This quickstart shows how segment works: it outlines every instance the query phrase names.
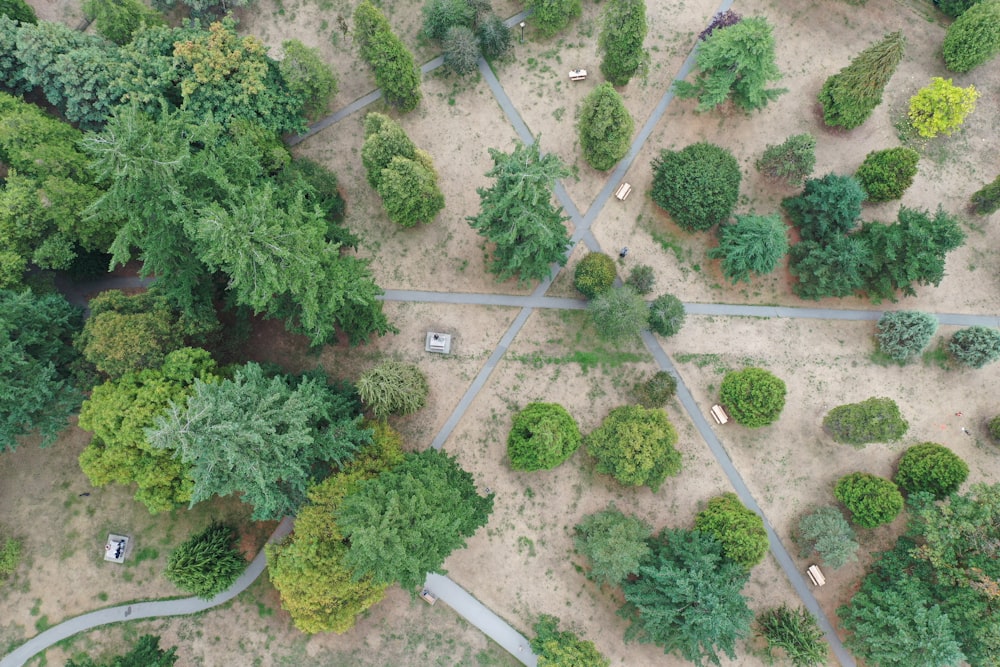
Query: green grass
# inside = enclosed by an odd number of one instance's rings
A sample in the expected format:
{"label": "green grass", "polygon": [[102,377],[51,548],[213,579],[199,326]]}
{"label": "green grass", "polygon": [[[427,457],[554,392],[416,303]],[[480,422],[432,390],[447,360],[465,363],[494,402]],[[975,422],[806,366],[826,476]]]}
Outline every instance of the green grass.
{"label": "green grass", "polygon": [[581,368],[585,373],[591,369],[599,367],[604,368],[615,368],[627,363],[641,362],[648,359],[648,355],[629,352],[623,352],[606,350],[584,351],[576,351],[561,356],[547,355],[538,351],[529,354],[511,355],[510,360],[526,364],[537,370],[547,365],[579,364]]}

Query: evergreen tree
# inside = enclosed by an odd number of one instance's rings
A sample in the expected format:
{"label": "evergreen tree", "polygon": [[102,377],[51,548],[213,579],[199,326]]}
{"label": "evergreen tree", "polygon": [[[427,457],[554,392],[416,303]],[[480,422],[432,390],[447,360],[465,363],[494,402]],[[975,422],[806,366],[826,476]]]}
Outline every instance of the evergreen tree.
{"label": "evergreen tree", "polygon": [[802,194],[782,200],[782,205],[794,224],[799,228],[800,236],[803,241],[813,241],[825,244],[831,242],[835,238],[853,229],[859,219],[865,194],[857,180],[851,176],[841,176],[830,173],[818,179],[807,179]]}
{"label": "evergreen tree", "polygon": [[611,0],[604,11],[601,20],[601,31],[599,37],[599,47],[603,53],[601,72],[613,86],[624,86],[644,67],[648,59],[648,54],[642,46],[648,31],[645,0]]}
{"label": "evergreen tree", "polygon": [[226,590],[243,572],[247,566],[247,562],[243,554],[235,548],[234,542],[236,535],[232,527],[219,523],[212,523],[202,531],[194,535],[171,552],[163,575],[181,589],[202,598],[209,599]]}
{"label": "evergreen tree", "polygon": [[943,45],[943,54],[946,66],[949,70],[960,73],[967,72],[987,62],[1000,53],[1000,0],[984,0],[969,8],[949,26]]}
{"label": "evergreen tree", "polygon": [[852,129],[862,124],[882,101],[883,92],[902,58],[905,47],[905,39],[901,31],[887,35],[879,42],[869,47],[856,56],[848,66],[826,80],[819,94],[819,100],[824,110],[824,121],[827,125]]}
{"label": "evergreen tree", "polygon": [[626,155],[634,128],[634,123],[620,96],[609,82],[598,86],[583,100],[578,123],[581,148],[585,159],[593,168],[603,171],[610,170]]}
{"label": "evergreen tree", "polygon": [[777,214],[767,216],[751,215],[736,215],[736,224],[722,225],[718,228],[719,246],[710,250],[707,254],[709,258],[722,260],[722,272],[733,283],[742,282],[750,282],[750,274],[764,275],[774,270],[789,249],[787,227]]}
{"label": "evergreen tree", "polygon": [[354,11],[354,37],[359,45],[362,59],[369,63],[374,71],[376,83],[382,91],[387,103],[403,112],[411,111],[416,108],[422,96],[420,88],[421,81],[420,72],[416,65],[412,54],[394,32],[384,14],[369,0],[362,0]]}
{"label": "evergreen tree", "polygon": [[938,327],[938,319],[933,315],[917,311],[891,311],[883,314],[878,322],[876,336],[880,351],[897,361],[904,362],[923,351],[930,342]]}
{"label": "evergreen tree", "polygon": [[159,647],[160,637],[151,635],[140,636],[132,649],[123,655],[112,658],[110,662],[103,662],[99,663],[88,657],[80,659],[71,659],[66,663],[66,667],[171,667],[177,662],[176,647],[164,650]]}

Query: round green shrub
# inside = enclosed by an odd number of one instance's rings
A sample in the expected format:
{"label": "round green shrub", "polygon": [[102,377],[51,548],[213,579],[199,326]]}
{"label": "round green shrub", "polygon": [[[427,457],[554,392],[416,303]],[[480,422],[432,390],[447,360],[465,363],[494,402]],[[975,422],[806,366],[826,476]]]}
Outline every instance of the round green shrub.
{"label": "round green shrub", "polygon": [[721,385],[721,401],[736,422],[748,427],[754,428],[768,425],[777,420],[785,404],[786,386],[782,380],[765,369],[749,367],[739,371],[730,371],[725,375]]}
{"label": "round green shrub", "polygon": [[653,173],[652,199],[655,203],[669,213],[678,225],[688,231],[705,231],[729,218],[737,202],[741,180],[741,171],[736,158],[728,151],[718,146],[704,142],[688,145],[680,151],[663,150],[652,162]]}
{"label": "round green shrub", "polygon": [[917,171],[917,164],[919,160],[919,152],[909,148],[894,148],[870,152],[856,172],[855,176],[867,195],[867,200],[871,202],[883,202],[901,198],[906,189],[911,186]]}
{"label": "round green shrub", "polygon": [[365,405],[370,408],[376,418],[384,418],[391,414],[405,415],[415,412],[424,406],[429,389],[425,376],[417,366],[397,361],[385,361],[362,374],[357,381],[358,394]]}
{"label": "round green shrub", "polygon": [[992,438],[1000,444],[1000,414],[989,421],[988,426],[988,430]]}
{"label": "round green shrub", "polygon": [[721,543],[724,556],[748,570],[758,564],[764,559],[769,547],[768,537],[761,517],[743,505],[734,492],[729,492],[710,499],[705,509],[698,513],[695,520],[695,528],[716,538]]}
{"label": "round green shrub", "polygon": [[560,404],[539,402],[529,404],[514,417],[513,424],[507,440],[507,450],[512,466],[515,470],[530,471],[552,469],[566,460],[579,448],[582,438],[577,424],[571,415]]}
{"label": "round green shrub", "polygon": [[961,73],[967,72],[990,60],[1000,52],[1000,0],[986,0],[971,7],[966,11],[949,26],[942,48],[945,64],[949,70]]}
{"label": "round green shrub", "polygon": [[824,419],[823,424],[826,431],[838,442],[860,446],[870,443],[881,442],[893,442],[898,440],[908,431],[908,423],[901,415],[897,404],[892,399],[881,397],[872,397],[861,402],[842,405],[831,410]]}
{"label": "round green shrub", "polygon": [[616,266],[614,261],[609,255],[598,252],[590,252],[582,258],[575,268],[574,275],[574,287],[588,298],[593,298],[599,294],[611,288],[616,278]]}
{"label": "round green shrub", "polygon": [[666,337],[672,336],[679,332],[684,322],[686,313],[682,302],[676,297],[670,294],[663,294],[655,299],[649,306],[649,312],[648,325],[651,330],[660,335]]}
{"label": "round green shrub", "polygon": [[958,490],[959,486],[967,479],[969,472],[967,463],[945,446],[931,442],[926,442],[908,448],[900,458],[894,480],[897,485],[909,495],[920,492],[931,493],[936,499],[941,500]]}
{"label": "round green shrub", "polygon": [[597,472],[611,475],[622,484],[628,486],[646,485],[656,492],[667,477],[678,474],[681,468],[681,454],[674,448],[679,436],[663,409],[649,409],[639,406],[624,406],[612,410],[599,427],[585,438],[587,453],[597,461]]}
{"label": "round green shrub", "polygon": [[1000,331],[993,328],[981,326],[973,326],[955,332],[949,344],[949,349],[958,361],[967,366],[978,369],[1000,358]]}
{"label": "round green shrub", "polygon": [[625,282],[629,286],[633,288],[638,294],[643,295],[649,294],[655,286],[655,273],[651,266],[643,264],[639,264],[632,268],[628,277]]}
{"label": "round green shrub", "polygon": [[971,202],[973,210],[979,215],[989,215],[1000,209],[1000,175],[992,183],[988,184],[971,196]]}
{"label": "round green shrub", "polygon": [[799,524],[799,533],[809,548],[799,555],[806,558],[813,549],[819,553],[825,564],[836,569],[857,559],[856,553],[859,547],[854,531],[839,509],[832,506],[823,506],[801,518]]}
{"label": "round green shrub", "polygon": [[873,528],[893,521],[903,509],[904,500],[896,485],[890,480],[868,473],[856,472],[843,477],[837,482],[834,492],[835,496],[852,514],[852,521],[860,527]]}
{"label": "round green shrub", "polygon": [[904,362],[910,358],[921,353],[930,342],[938,327],[938,321],[935,316],[917,311],[891,311],[886,313],[878,320],[876,337],[880,351],[897,361]]}
{"label": "round green shrub", "polygon": [[637,383],[633,390],[639,403],[647,408],[654,408],[663,407],[676,394],[677,380],[668,371],[658,371],[644,381]]}

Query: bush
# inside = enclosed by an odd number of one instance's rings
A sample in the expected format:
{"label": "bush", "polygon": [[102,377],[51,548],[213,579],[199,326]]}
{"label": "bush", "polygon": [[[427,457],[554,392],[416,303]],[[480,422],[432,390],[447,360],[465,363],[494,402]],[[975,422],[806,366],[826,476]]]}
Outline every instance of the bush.
{"label": "bush", "polygon": [[354,10],[354,38],[360,49],[361,57],[373,68],[376,84],[382,89],[385,102],[403,112],[413,111],[419,103],[422,96],[420,72],[416,65],[412,54],[393,32],[389,23],[382,12],[369,0],[362,0]]}
{"label": "bush", "polygon": [[766,654],[773,664],[774,649],[781,649],[794,667],[811,667],[827,665],[828,648],[823,631],[819,628],[816,618],[804,608],[792,609],[784,605],[763,611],[757,617],[758,635],[767,642]]}
{"label": "bush", "polygon": [[897,361],[904,362],[910,358],[921,353],[930,342],[938,327],[938,321],[935,316],[917,311],[891,311],[883,314],[878,322],[876,336],[880,351]]}
{"label": "bush", "polygon": [[742,504],[735,493],[728,492],[709,500],[706,508],[697,514],[695,521],[695,528],[716,538],[722,546],[723,555],[730,560],[749,570],[763,560],[769,548],[768,538],[762,518]]}
{"label": "bush", "polygon": [[898,463],[897,472],[893,479],[898,486],[909,495],[924,492],[931,494],[936,500],[941,500],[956,492],[961,484],[968,478],[969,468],[967,463],[945,446],[930,441],[909,447],[903,454]]}
{"label": "bush", "polygon": [[738,199],[741,174],[738,162],[732,154],[723,148],[704,142],[700,142],[686,147],[680,151],[662,150],[659,156],[652,161],[653,176],[652,198],[655,203],[669,213],[678,225],[688,231],[704,231],[729,218]]}
{"label": "bush", "polygon": [[974,110],[979,93],[973,85],[964,89],[953,85],[951,79],[946,80],[939,77],[933,77],[931,84],[921,90],[910,99],[908,116],[913,127],[921,137],[932,138],[942,133],[948,135],[963,124],[966,116]]}
{"label": "bush", "polygon": [[768,145],[762,155],[755,163],[756,169],[766,177],[785,180],[789,185],[800,185],[804,178],[811,174],[815,164],[815,153],[816,139],[809,134],[791,135],[784,143],[777,145]]}
{"label": "bush", "polygon": [[423,20],[422,31],[427,38],[435,40],[443,40],[451,28],[456,26],[473,27],[475,20],[475,10],[467,0],[428,0],[422,8]]}
{"label": "bush", "polygon": [[989,421],[988,426],[988,430],[992,438],[1000,444],[1000,414]]}
{"label": "bush", "polygon": [[6,579],[16,571],[20,564],[22,553],[22,541],[10,537],[6,537],[0,536],[0,580]]}
{"label": "bush", "polygon": [[960,16],[971,7],[982,0],[934,0],[934,3],[943,13],[952,18],[956,18]]}
{"label": "bush", "polygon": [[632,268],[628,277],[624,283],[633,288],[638,294],[645,295],[650,293],[655,285],[655,273],[651,266],[643,264],[639,264]]}
{"label": "bush", "polygon": [[645,0],[612,0],[607,6],[601,18],[601,28],[599,36],[599,47],[603,54],[600,68],[607,81],[616,86],[624,86],[648,63],[648,54],[643,47],[648,30]]}
{"label": "bush", "polygon": [[6,16],[23,24],[37,24],[37,17],[34,9],[23,0],[0,0],[0,15]]}
{"label": "bush", "polygon": [[505,56],[512,46],[512,37],[511,30],[507,27],[502,18],[490,11],[482,20],[476,28],[476,35],[479,41],[480,48],[483,56],[490,59],[499,58]]}
{"label": "bush", "polygon": [[576,266],[574,272],[574,287],[588,298],[593,298],[611,288],[616,278],[616,266],[614,261],[609,255],[598,252],[589,252]]}
{"label": "bush", "polygon": [[235,533],[231,527],[220,523],[213,523],[201,532],[194,535],[171,552],[164,575],[180,589],[206,599],[210,598],[227,589],[247,567],[247,560],[234,546]]}
{"label": "bush", "polygon": [[445,66],[460,75],[468,74],[477,70],[480,52],[479,42],[471,29],[465,26],[454,26],[449,28],[443,41],[443,57]]}
{"label": "bush", "polygon": [[649,325],[650,306],[630,287],[625,286],[604,291],[590,301],[587,308],[599,336],[606,340],[618,340],[638,337]]}
{"label": "bush", "polygon": [[971,202],[974,212],[980,215],[988,215],[1000,210],[1000,175],[992,183],[988,184],[971,196]]}
{"label": "bush", "polygon": [[138,30],[163,25],[164,21],[160,13],[148,7],[138,0],[85,0],[82,5],[84,16],[94,23],[95,30],[106,39],[119,45],[128,44]]}
{"label": "bush", "polygon": [[861,402],[842,405],[831,410],[825,417],[823,423],[824,429],[838,442],[860,446],[870,443],[885,443],[897,441],[908,431],[908,423],[901,415],[897,404],[889,398],[872,397]]}
{"label": "bush", "polygon": [[362,401],[372,412],[376,418],[384,418],[391,414],[405,415],[415,412],[424,406],[429,389],[425,376],[417,366],[397,361],[385,361],[362,374],[357,381],[357,390]]}
{"label": "bush", "polygon": [[764,275],[773,271],[788,251],[788,229],[779,215],[773,215],[737,215],[735,224],[723,224],[718,227],[719,246],[708,251],[707,257],[721,260],[722,274],[733,283],[751,281],[751,274]]}
{"label": "bush", "polygon": [[670,294],[662,294],[649,305],[648,324],[650,329],[661,336],[668,337],[675,335],[682,327],[686,316],[685,309],[682,302],[676,297]]}
{"label": "bush", "polygon": [[[436,172],[424,166],[431,161],[426,158],[422,161],[396,156],[383,171],[377,189],[389,220],[405,228],[409,228],[421,223],[431,222],[445,206],[444,197],[438,186]],[[418,158],[426,155],[421,151],[417,151]]]}
{"label": "bush", "polygon": [[551,469],[559,465],[567,459],[579,448],[582,438],[577,424],[571,415],[561,405],[553,403],[530,403],[514,417],[513,424],[507,440],[507,450],[512,466],[515,470],[530,471]]}
{"label": "bush", "polygon": [[894,148],[869,153],[854,175],[864,190],[868,201],[875,202],[882,202],[899,199],[912,183],[917,171],[917,164],[919,160],[919,152],[909,148]]}
{"label": "bush", "polygon": [[338,90],[337,79],[330,67],[322,58],[318,49],[308,47],[298,40],[289,40],[282,43],[283,59],[278,63],[279,70],[290,91],[303,100],[303,110],[307,118],[316,119],[324,113]]}
{"label": "bush", "polygon": [[539,35],[544,38],[551,37],[568,26],[571,20],[580,16],[582,12],[581,0],[527,0],[524,7],[530,11],[530,16]]}
{"label": "bush", "polygon": [[949,70],[960,73],[967,72],[992,59],[1000,52],[1000,0],[986,0],[971,7],[949,26],[943,45],[943,53],[945,64]]}
{"label": "bush", "polygon": [[667,371],[658,371],[644,381],[636,383],[633,390],[639,404],[647,408],[662,408],[676,394],[677,379]]}
{"label": "bush", "polygon": [[973,326],[955,332],[949,344],[949,349],[958,361],[967,366],[978,369],[1000,358],[1000,331],[993,328],[981,326]]}
{"label": "bush", "polygon": [[819,94],[819,100],[823,108],[825,125],[850,129],[860,126],[882,101],[883,92],[902,58],[905,48],[905,39],[900,31],[887,35],[879,42],[862,51],[848,66],[826,80]]}
{"label": "bush", "polygon": [[728,371],[722,381],[720,392],[723,405],[736,422],[751,428],[755,428],[771,424],[779,418],[785,404],[786,386],[782,380],[765,369],[749,367],[739,371]]}
{"label": "bush", "polygon": [[594,169],[605,171],[612,169],[628,152],[634,127],[634,122],[623,102],[621,95],[617,93],[611,83],[606,82],[597,86],[584,99],[581,106],[578,125],[580,137],[580,143],[584,158]]}
{"label": "bush", "polygon": [[834,492],[837,499],[844,504],[851,513],[854,523],[864,528],[873,528],[893,521],[903,509],[904,500],[896,485],[890,480],[867,473],[855,472],[843,477],[837,482]]}
{"label": "bush", "polygon": [[587,577],[600,584],[619,585],[630,575],[638,571],[640,563],[651,551],[646,541],[651,535],[651,526],[636,517],[622,514],[612,502],[605,510],[585,516],[575,528],[575,550],[590,559],[591,567]]}
{"label": "bush", "polygon": [[[857,560],[856,553],[859,547],[854,531],[839,509],[831,506],[824,506],[801,518],[799,525],[799,534],[808,543],[809,549],[819,553],[825,565],[837,569],[848,563]],[[804,558],[809,553],[802,553]]]}
{"label": "bush", "polygon": [[649,409],[638,406],[624,406],[612,410],[599,427],[584,439],[588,454],[597,460],[597,472],[610,475],[625,486],[649,486],[655,493],[666,478],[678,474],[681,468],[681,456],[675,447],[678,437],[675,429],[662,409]]}
{"label": "bush", "polygon": [[538,665],[553,667],[610,667],[610,661],[599,652],[592,641],[584,640],[571,631],[558,631],[560,621],[556,616],[542,614],[533,627],[536,637],[529,641],[531,648],[538,656]]}
{"label": "bush", "polygon": [[803,192],[797,196],[784,199],[782,205],[795,225],[799,228],[802,241],[815,241],[825,245],[852,229],[861,215],[861,205],[865,198],[864,190],[854,177],[837,175],[830,173],[818,179],[806,180]]}

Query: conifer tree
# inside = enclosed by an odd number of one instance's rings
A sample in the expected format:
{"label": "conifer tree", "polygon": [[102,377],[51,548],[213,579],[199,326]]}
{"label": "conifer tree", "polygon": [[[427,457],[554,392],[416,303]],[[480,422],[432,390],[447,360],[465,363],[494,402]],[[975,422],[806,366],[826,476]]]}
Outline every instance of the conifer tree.
{"label": "conifer tree", "polygon": [[612,0],[608,5],[602,17],[603,24],[599,38],[599,46],[603,53],[601,72],[613,86],[626,86],[630,80],[646,62],[648,55],[642,46],[648,30],[644,0]]}
{"label": "conifer tree", "polygon": [[819,94],[819,99],[824,111],[824,121],[827,125],[852,129],[862,124],[882,101],[883,92],[902,58],[905,47],[905,39],[901,32],[895,32],[885,36],[883,40],[862,51],[848,66],[826,80]]}

